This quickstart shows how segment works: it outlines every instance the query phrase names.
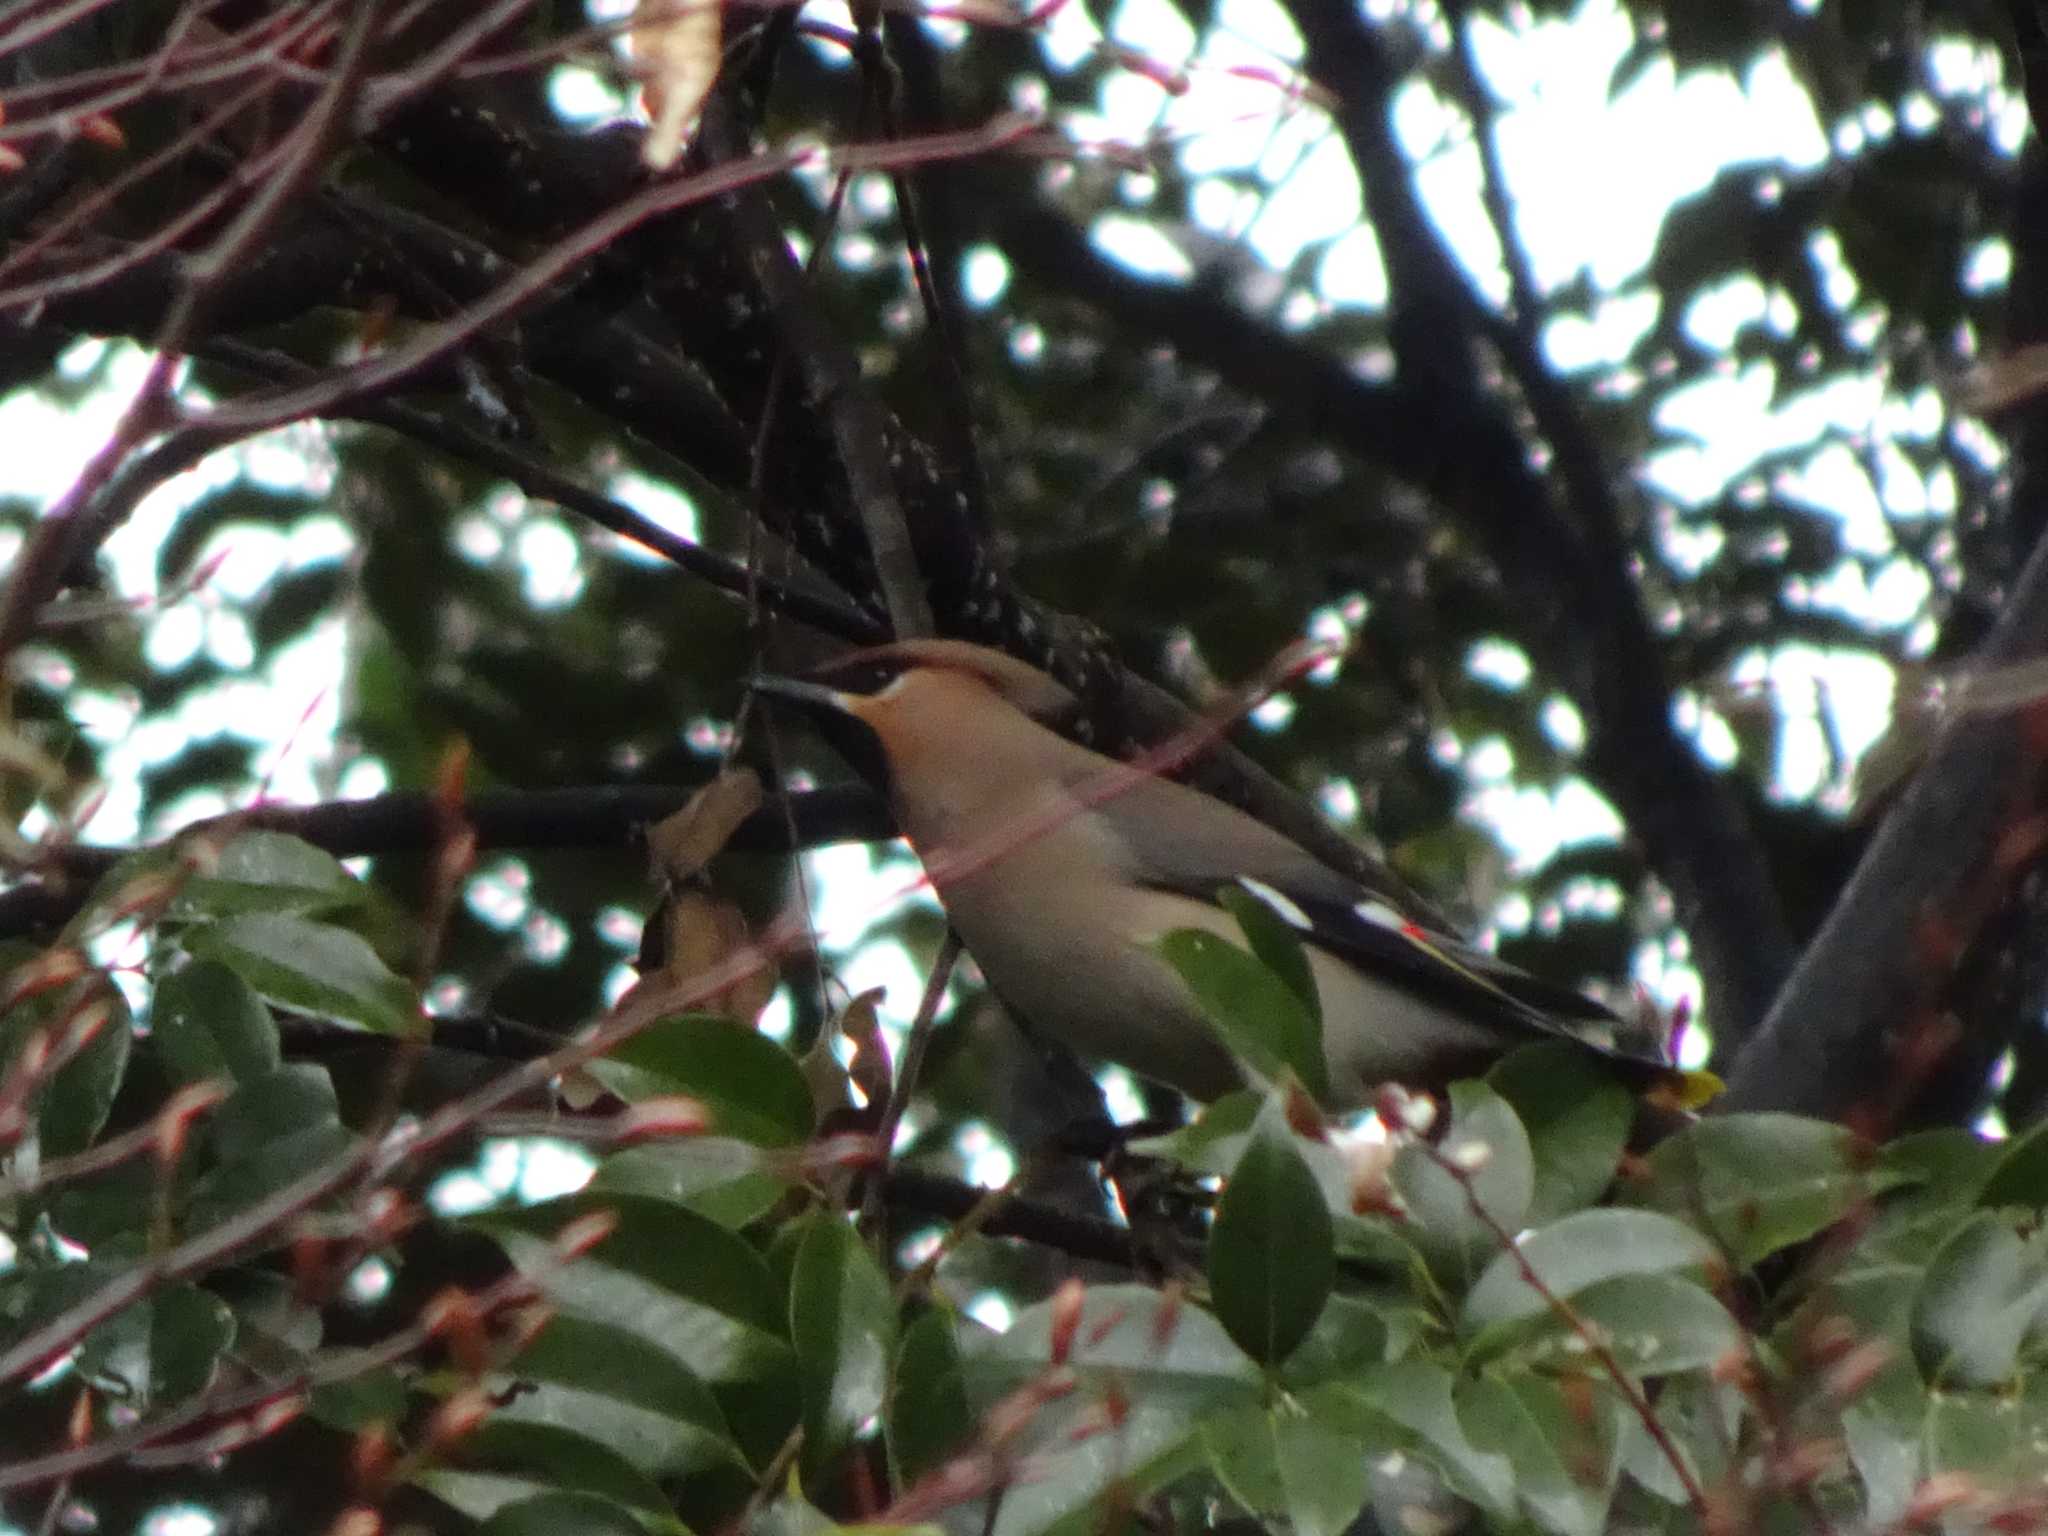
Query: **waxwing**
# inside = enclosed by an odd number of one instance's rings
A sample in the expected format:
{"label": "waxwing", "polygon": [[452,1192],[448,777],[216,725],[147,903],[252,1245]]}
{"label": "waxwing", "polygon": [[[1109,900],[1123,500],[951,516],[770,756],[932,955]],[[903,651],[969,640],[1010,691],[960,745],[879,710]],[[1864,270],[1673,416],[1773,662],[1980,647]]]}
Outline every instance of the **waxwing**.
{"label": "waxwing", "polygon": [[863,650],[803,679],[764,678],[756,688],[800,707],[859,773],[887,792],[899,826],[921,859],[954,928],[999,998],[1032,1031],[1206,1101],[1247,1080],[1189,989],[1154,946],[1171,931],[1202,928],[1242,944],[1239,926],[1217,899],[1232,884],[1256,896],[1299,933],[1319,991],[1332,1107],[1358,1107],[1385,1083],[1432,1089],[1483,1070],[1517,1044],[1552,1036],[1613,1059],[1628,1080],[1686,1091],[1668,1064],[1614,1051],[1615,1015],[1579,992],[1541,981],[1441,931],[1390,872],[1371,889],[1247,814],[1192,788],[1130,768],[1067,739],[1054,728],[1078,716],[1078,700],[1053,678],[1005,654],[954,640],[917,640]]}

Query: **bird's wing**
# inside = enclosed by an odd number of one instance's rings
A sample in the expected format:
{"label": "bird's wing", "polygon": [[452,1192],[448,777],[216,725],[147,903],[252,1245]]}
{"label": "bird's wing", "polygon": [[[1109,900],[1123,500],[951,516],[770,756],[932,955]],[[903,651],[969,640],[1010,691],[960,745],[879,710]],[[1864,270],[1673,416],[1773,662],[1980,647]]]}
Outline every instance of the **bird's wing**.
{"label": "bird's wing", "polygon": [[1371,899],[1338,905],[1311,900],[1305,904],[1279,889],[1261,890],[1257,882],[1241,882],[1300,932],[1304,940],[1376,972],[1394,977],[1446,1004],[1491,1005],[1482,1012],[1508,1008],[1548,1025],[1554,1019],[1611,1023],[1617,1021],[1611,1009],[1575,989],[1537,977],[1461,940],[1423,927]]}
{"label": "bird's wing", "polygon": [[1299,932],[1304,940],[1426,1000],[1530,1034],[1569,1033],[1558,1021],[1608,1027],[1619,1022],[1611,1010],[1575,989],[1540,979],[1460,940],[1423,908],[1389,870],[1379,888],[1365,887],[1320,861],[1285,836],[1220,801],[1168,780],[1148,779],[1097,808],[1137,880],[1147,885],[1211,901],[1226,884],[1242,884]]}
{"label": "bird's wing", "polygon": [[1147,884],[1212,897],[1216,889],[1243,876],[1258,880],[1295,900],[1345,905],[1371,898],[1435,930],[1443,924],[1390,869],[1378,868],[1376,879],[1362,883],[1324,863],[1290,839],[1247,814],[1210,796],[1168,779],[1143,778],[1095,807],[1095,814],[1114,835],[1127,859],[1127,873]]}

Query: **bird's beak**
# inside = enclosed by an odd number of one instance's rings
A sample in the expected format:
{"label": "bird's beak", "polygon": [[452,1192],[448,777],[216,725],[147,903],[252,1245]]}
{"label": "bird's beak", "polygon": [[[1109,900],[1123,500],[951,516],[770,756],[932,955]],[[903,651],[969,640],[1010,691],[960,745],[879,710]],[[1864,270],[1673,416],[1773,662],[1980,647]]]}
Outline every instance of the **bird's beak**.
{"label": "bird's beak", "polygon": [[773,675],[756,677],[750,684],[751,691],[788,703],[813,719],[827,721],[837,717],[860,718],[860,696],[846,693],[812,681]]}
{"label": "bird's beak", "polygon": [[751,685],[752,691],[793,707],[811,721],[819,734],[868,783],[887,793],[889,783],[887,761],[879,739],[864,714],[869,699],[808,680],[769,675],[756,678]]}

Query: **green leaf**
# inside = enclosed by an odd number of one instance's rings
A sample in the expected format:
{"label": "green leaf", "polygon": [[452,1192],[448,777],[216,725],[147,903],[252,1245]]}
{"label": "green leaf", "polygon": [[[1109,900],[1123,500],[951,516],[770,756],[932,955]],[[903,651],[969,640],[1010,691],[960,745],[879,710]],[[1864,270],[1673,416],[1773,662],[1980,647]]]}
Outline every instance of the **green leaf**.
{"label": "green leaf", "polygon": [[229,1305],[236,1319],[236,1349],[239,1360],[253,1370],[276,1376],[302,1371],[324,1339],[324,1326],[319,1309],[302,1299],[290,1279],[275,1270],[244,1266],[219,1270],[208,1286]]}
{"label": "green leaf", "polygon": [[375,1424],[395,1427],[403,1418],[407,1408],[406,1378],[397,1367],[385,1367],[315,1386],[309,1411],[311,1417],[328,1427],[353,1432]]}
{"label": "green leaf", "polygon": [[84,1341],[77,1364],[88,1379],[121,1383],[121,1400],[139,1413],[193,1395],[210,1384],[218,1360],[234,1341],[235,1320],[227,1305],[208,1292],[188,1283],[171,1281],[93,1330]]}
{"label": "green leaf", "polygon": [[2048,1305],[2048,1265],[2039,1240],[2027,1244],[1998,1216],[1987,1210],[1955,1232],[1930,1261],[1914,1298],[1911,1319],[1913,1349],[1924,1378],[1932,1385],[1990,1385],[2006,1381],[2015,1370],[2022,1341]]}
{"label": "green leaf", "polygon": [[1522,1263],[1532,1269],[1554,1297],[1569,1298],[1589,1286],[1622,1275],[1704,1268],[1718,1257],[1712,1244],[1684,1224],[1655,1212],[1612,1208],[1581,1211],[1532,1232],[1518,1243],[1514,1254],[1498,1253],[1466,1297],[1458,1327],[1481,1354],[1487,1329],[1550,1311],[1551,1303],[1523,1278]]}
{"label": "green leaf", "polygon": [[187,1082],[213,1078],[241,1081],[261,1077],[276,1069],[281,1059],[279,1036],[273,1016],[251,987],[231,969],[215,961],[197,959],[160,981],[150,1011],[152,1043],[178,1079]]}
{"label": "green leaf", "polygon": [[544,1494],[573,1493],[600,1500],[637,1516],[642,1530],[682,1532],[658,1486],[611,1448],[570,1429],[494,1416],[461,1440],[446,1463],[424,1468],[413,1481],[473,1520],[489,1520],[505,1509]]}
{"label": "green leaf", "polygon": [[67,1180],[54,1191],[49,1206],[52,1224],[70,1240],[103,1257],[140,1255],[146,1242],[144,1224],[138,1221],[138,1212],[149,1210],[162,1191],[153,1159],[132,1158],[121,1164]]}
{"label": "green leaf", "polygon": [[1404,1308],[1415,1307],[1410,1316],[1427,1317],[1420,1307],[1404,1297],[1389,1306],[1384,1294],[1362,1295],[1348,1289],[1334,1292],[1326,1302],[1311,1332],[1287,1358],[1282,1380],[1290,1386],[1303,1388],[1380,1363],[1396,1353],[1397,1329],[1389,1323],[1390,1313],[1405,1325],[1407,1318],[1399,1316]]}
{"label": "green leaf", "polygon": [[256,992],[278,1005],[387,1034],[409,1036],[424,1029],[424,1021],[411,985],[393,973],[365,940],[355,932],[288,914],[254,913],[202,927],[187,937],[184,945],[194,957],[215,959],[240,975]]}
{"label": "green leaf", "polygon": [[1224,885],[1218,893],[1219,903],[1233,916],[1256,958],[1287,986],[1315,1022],[1319,1032],[1323,1018],[1319,993],[1305,947],[1298,933],[1266,901],[1239,884]]}
{"label": "green leaf", "polygon": [[[155,846],[125,856],[95,879],[76,909],[59,930],[55,943],[82,949],[146,897],[159,893],[176,876],[177,862],[167,847]],[[0,940],[0,973],[9,972],[42,952],[43,946],[20,939]]]}
{"label": "green leaf", "polygon": [[805,1498],[800,1489],[786,1488],[779,1497],[773,1498],[762,1511],[752,1536],[838,1536],[841,1527]]}
{"label": "green leaf", "polygon": [[844,1524],[835,1521],[803,1497],[800,1491],[787,1491],[763,1508],[748,1531],[748,1536],[944,1536],[944,1529],[938,1525],[867,1522]]}
{"label": "green leaf", "polygon": [[1635,1118],[1635,1101],[1604,1062],[1569,1041],[1541,1041],[1516,1050],[1487,1073],[1486,1081],[1512,1106],[1528,1137],[1534,1166],[1534,1189],[1526,1221],[1541,1225],[1594,1203],[1613,1180]]}
{"label": "green leaf", "polygon": [[782,1164],[754,1144],[725,1137],[703,1136],[646,1143],[610,1155],[599,1165],[590,1187],[599,1191],[646,1196],[681,1205],[730,1229],[741,1228],[768,1212],[786,1192],[793,1177]]}
{"label": "green leaf", "polygon": [[[1410,1235],[1435,1272],[1461,1286],[1500,1248],[1502,1239],[1472,1208],[1472,1196],[1502,1233],[1514,1234],[1524,1227],[1533,1191],[1534,1169],[1528,1139],[1511,1105],[1485,1083],[1466,1081],[1451,1085],[1452,1121],[1433,1157],[1429,1148],[1407,1142],[1396,1152],[1390,1179],[1408,1209]],[[1462,1179],[1440,1164],[1438,1157],[1456,1166],[1472,1165]]]}
{"label": "green leaf", "polygon": [[1986,1178],[1977,1202],[1985,1207],[2016,1206],[2038,1211],[2048,1201],[2048,1120],[2043,1120],[2005,1146]]}
{"label": "green leaf", "polygon": [[1226,1046],[1265,1078],[1274,1079],[1289,1071],[1316,1097],[1327,1097],[1329,1086],[1319,1023],[1283,980],[1252,954],[1211,933],[1194,928],[1173,931],[1158,942],[1158,951],[1187,984]]}
{"label": "green leaf", "polygon": [[[497,1209],[468,1218],[466,1223],[491,1235],[521,1269],[549,1281],[558,1312],[625,1330],[709,1384],[737,1443],[756,1468],[770,1458],[800,1418],[802,1398],[795,1358],[786,1339],[786,1291],[757,1250],[738,1235],[691,1210],[645,1197],[586,1190],[574,1196],[519,1209]],[[560,1282],[553,1237],[572,1220],[609,1216],[613,1229],[598,1246],[576,1259],[570,1280]]]}
{"label": "green leaf", "polygon": [[1900,1182],[1902,1175],[1873,1164],[1867,1144],[1842,1127],[1784,1114],[1717,1115],[1697,1122],[1658,1147],[1648,1160],[1650,1178],[1639,1194],[1641,1202],[1697,1226],[1722,1245],[1741,1268],[1823,1230],[1873,1195]]}
{"label": "green leaf", "polygon": [[1881,1340],[1896,1347],[1885,1369],[1909,1378],[1917,1393],[1921,1381],[1910,1359],[1911,1314],[1925,1271],[1925,1264],[1908,1265],[1889,1263],[1877,1266],[1844,1264],[1809,1302],[1781,1325],[1782,1334],[1773,1345],[1787,1355],[1797,1348],[1817,1318],[1839,1316],[1850,1324],[1855,1337]]}
{"label": "green leaf", "polygon": [[968,1405],[957,1338],[958,1320],[949,1310],[936,1306],[919,1316],[903,1333],[897,1354],[885,1418],[892,1469],[899,1486],[905,1487],[941,1466],[972,1435],[973,1422]]}
{"label": "green leaf", "polygon": [[1953,1128],[1914,1134],[1884,1147],[1878,1157],[1884,1179],[1894,1182],[1867,1213],[1856,1244],[1843,1252],[1841,1274],[1852,1276],[1863,1270],[1909,1267],[1915,1278],[1938,1249],[1977,1213],[1979,1197],[2004,1149],[1967,1129]]}
{"label": "green leaf", "polygon": [[[58,1070],[44,1079],[35,1108],[34,1128],[43,1157],[61,1157],[87,1149],[104,1126],[123,1078],[133,1039],[132,1021],[124,996],[96,971],[21,1001],[0,1018],[0,1079],[35,1033],[48,1030],[51,1045],[61,1047],[68,1032],[96,1018],[99,1022],[90,1039]],[[0,981],[44,952],[24,943],[0,943]]]}
{"label": "green leaf", "polygon": [[186,880],[171,904],[171,916],[225,917],[246,913],[310,913],[363,904],[369,891],[331,855],[305,841],[277,831],[257,829],[242,832],[223,849],[213,870]]}
{"label": "green leaf", "polygon": [[1620,1470],[1617,1401],[1610,1390],[1589,1387],[1592,1412],[1585,1411],[1586,1394],[1569,1404],[1559,1382],[1522,1372],[1499,1375],[1489,1372],[1461,1381],[1455,1394],[1459,1420],[1476,1448],[1505,1456],[1512,1464],[1516,1498],[1532,1520],[1558,1536],[1602,1536]]}
{"label": "green leaf", "polygon": [[591,1493],[549,1492],[499,1505],[489,1519],[478,1528],[478,1536],[591,1536],[645,1536],[646,1527],[621,1505]]}
{"label": "green leaf", "polygon": [[687,1015],[661,1021],[589,1064],[588,1071],[614,1093],[631,1104],[658,1095],[683,1094],[705,1103],[719,1132],[760,1146],[798,1146],[810,1136],[814,1118],[813,1098],[794,1057],[774,1041],[738,1021],[715,1015]]}
{"label": "green leaf", "polygon": [[1964,1127],[1947,1127],[1905,1135],[1879,1149],[1878,1164],[1915,1195],[1933,1194],[1946,1201],[1960,1201],[1978,1195],[1998,1168],[2034,1136],[2032,1132],[2009,1143],[1994,1142]]}
{"label": "green leaf", "polygon": [[1256,1089],[1235,1090],[1200,1108],[1193,1121],[1169,1133],[1132,1142],[1128,1150],[1137,1156],[1174,1160],[1194,1169],[1222,1174],[1233,1166],[1245,1135],[1250,1131],[1267,1097]]}
{"label": "green leaf", "polygon": [[554,1425],[600,1441],[650,1478],[680,1477],[718,1466],[744,1466],[744,1461],[711,1391],[693,1372],[664,1352],[650,1349],[639,1333],[583,1318],[557,1315],[507,1368],[518,1384],[496,1416],[514,1421]]}
{"label": "green leaf", "polygon": [[[1477,1445],[1467,1436],[1453,1401],[1453,1375],[1444,1367],[1419,1358],[1389,1363],[1370,1373],[1344,1394],[1358,1406],[1399,1427],[1410,1437],[1410,1448],[1424,1457],[1456,1492],[1502,1518],[1513,1508],[1514,1482],[1509,1459]],[[1372,1426],[1364,1424],[1360,1432],[1369,1432]]]}
{"label": "green leaf", "polygon": [[325,1067],[299,1062],[241,1082],[208,1125],[213,1164],[193,1187],[190,1221],[203,1228],[252,1205],[310,1171],[348,1153],[355,1139],[340,1121],[334,1089]]}
{"label": "green leaf", "polygon": [[557,1272],[553,1237],[570,1223],[586,1216],[608,1215],[614,1225],[603,1241],[575,1261],[573,1284],[554,1287],[557,1307],[563,1314],[612,1325],[640,1337],[649,1349],[663,1351],[707,1382],[749,1377],[790,1365],[779,1286],[754,1248],[735,1234],[694,1212],[645,1198],[588,1191],[519,1209],[489,1211],[466,1220],[498,1241],[521,1270],[547,1277]]}
{"label": "green leaf", "polygon": [[1308,1335],[1331,1291],[1335,1270],[1332,1224],[1318,1183],[1296,1147],[1277,1100],[1264,1109],[1224,1189],[1213,1226],[1208,1255],[1208,1274],[1216,1314],[1233,1339],[1254,1359],[1277,1365]]}
{"label": "green leaf", "polygon": [[1956,1472],[1969,1474],[1986,1488],[2012,1488],[2027,1484],[2039,1485],[2042,1444],[2048,1437],[2048,1379],[2035,1372],[2016,1392],[1946,1391],[1927,1394],[1923,1438],[1929,1475]]}
{"label": "green leaf", "polygon": [[103,1130],[124,1076],[133,1041],[132,1019],[124,997],[109,987],[102,994],[108,1012],[104,1023],[84,1046],[47,1081],[35,1121],[44,1156],[63,1156],[86,1150]]}
{"label": "green leaf", "polygon": [[1847,1261],[1850,1269],[1866,1263],[1903,1262],[1919,1269],[1950,1235],[1974,1214],[1982,1193],[2008,1149],[1964,1128],[1955,1127],[1909,1135],[1882,1148],[1878,1162],[1886,1177],[1898,1182],[1878,1203],[1873,1220]]}
{"label": "green leaf", "polygon": [[1359,1515],[1368,1491],[1369,1462],[1349,1426],[1320,1413],[1317,1393],[1277,1405],[1243,1408],[1206,1422],[1201,1437],[1211,1467],[1236,1500],[1257,1515],[1286,1519],[1299,1536],[1340,1536]]}
{"label": "green leaf", "polygon": [[1334,1225],[1335,1247],[1340,1259],[1350,1264],[1402,1275],[1427,1276],[1427,1267],[1418,1249],[1411,1243],[1407,1224],[1383,1215],[1339,1214]]}
{"label": "green leaf", "polygon": [[1864,1511],[1872,1530],[1900,1523],[1925,1473],[1922,1437],[1931,1400],[1911,1362],[1901,1360],[1886,1368],[1868,1387],[1842,1408],[1841,1422],[1845,1446],[1864,1491]]}
{"label": "green leaf", "polygon": [[[1202,1418],[1215,1411],[1257,1402],[1262,1375],[1209,1314],[1144,1285],[1093,1287],[1086,1293],[1067,1362],[1075,1389],[1045,1405],[1023,1430],[1015,1449],[1030,1459],[1035,1475],[1012,1485],[998,1507],[992,1536],[1031,1536],[1090,1506],[1110,1488],[1141,1492],[1188,1464]],[[962,1378],[977,1419],[999,1398],[1042,1377],[1050,1361],[1054,1302],[1027,1308],[1003,1335],[962,1326]],[[1105,1403],[1112,1398],[1124,1406],[1120,1428],[1113,1434],[1100,1432]]]}
{"label": "green leaf", "polygon": [[896,1313],[887,1276],[852,1226],[832,1211],[812,1215],[796,1252],[790,1289],[790,1335],[796,1348],[805,1391],[805,1460],[808,1467],[825,1469],[883,1405],[895,1343]]}
{"label": "green leaf", "polygon": [[96,1295],[108,1285],[134,1278],[134,1266],[112,1258],[96,1256],[83,1261],[53,1265],[11,1268],[0,1280],[0,1314],[7,1322],[0,1338],[12,1344],[17,1332],[25,1332]]}
{"label": "green leaf", "polygon": [[1702,1375],[1680,1375],[1664,1383],[1654,1402],[1655,1419],[1666,1435],[1665,1444],[1658,1444],[1635,1412],[1620,1414],[1621,1464],[1628,1476],[1657,1498],[1679,1509],[1688,1504],[1690,1496],[1671,1461],[1670,1450],[1674,1449],[1696,1485],[1709,1489],[1724,1486],[1731,1475],[1729,1449],[1742,1444],[1737,1432],[1745,1406],[1737,1388]]}
{"label": "green leaf", "polygon": [[1571,1299],[1570,1306],[1580,1326],[1573,1326],[1553,1312],[1502,1327],[1492,1336],[1493,1358],[1505,1365],[1539,1370],[1564,1368],[1589,1369],[1589,1336],[1602,1342],[1618,1363],[1631,1374],[1654,1377],[1711,1366],[1740,1344],[1740,1327],[1715,1297],[1690,1280],[1667,1274],[1627,1274],[1588,1286]]}

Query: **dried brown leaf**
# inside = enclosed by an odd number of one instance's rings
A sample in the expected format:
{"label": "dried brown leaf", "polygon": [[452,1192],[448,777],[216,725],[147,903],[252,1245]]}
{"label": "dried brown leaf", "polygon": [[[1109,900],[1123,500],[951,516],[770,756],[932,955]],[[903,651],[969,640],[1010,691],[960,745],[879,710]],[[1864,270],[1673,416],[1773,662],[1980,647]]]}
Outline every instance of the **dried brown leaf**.
{"label": "dried brown leaf", "polygon": [[650,828],[648,838],[658,875],[674,884],[683,884],[699,874],[722,849],[742,822],[763,804],[764,795],[758,775],[750,768],[728,768],[690,798],[686,806]]}
{"label": "dried brown leaf", "polygon": [[654,0],[637,8],[651,17],[628,33],[629,47],[642,75],[644,99],[652,125],[642,145],[642,160],[653,170],[668,170],[679,158],[688,132],[718,75],[722,46],[721,7],[717,0],[698,0],[678,6],[674,0]]}

